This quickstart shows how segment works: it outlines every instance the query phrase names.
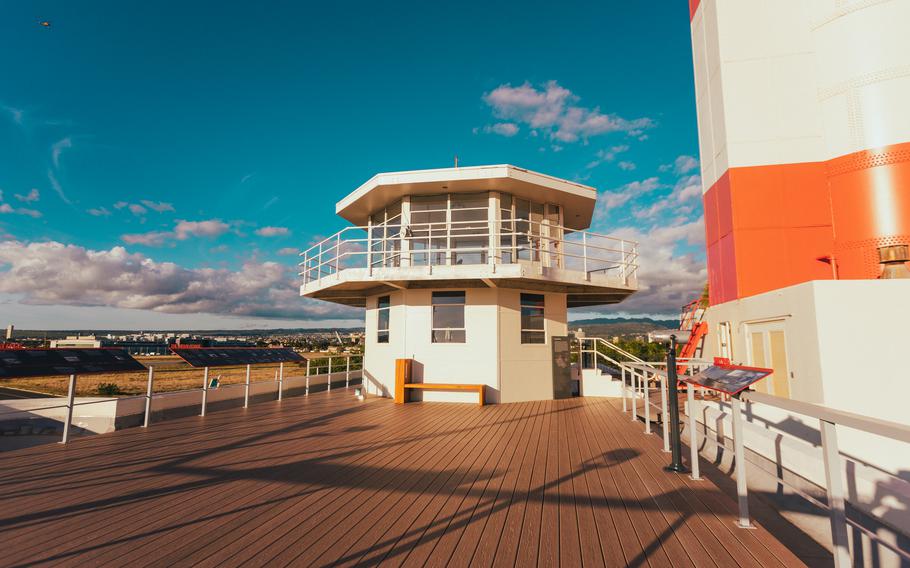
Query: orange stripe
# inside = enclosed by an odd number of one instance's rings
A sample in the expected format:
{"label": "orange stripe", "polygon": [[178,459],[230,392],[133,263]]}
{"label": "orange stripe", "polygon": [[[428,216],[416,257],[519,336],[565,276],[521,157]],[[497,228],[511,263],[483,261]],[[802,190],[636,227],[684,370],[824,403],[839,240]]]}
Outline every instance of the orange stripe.
{"label": "orange stripe", "polygon": [[876,278],[880,272],[877,247],[910,242],[910,142],[854,153],[825,162],[730,168],[704,195],[704,202],[710,293],[712,305],[812,280],[834,278],[833,266],[817,259],[824,257],[834,257],[839,278]]}
{"label": "orange stripe", "polygon": [[694,19],[695,14],[699,6],[700,2],[700,0],[689,0],[690,20]]}

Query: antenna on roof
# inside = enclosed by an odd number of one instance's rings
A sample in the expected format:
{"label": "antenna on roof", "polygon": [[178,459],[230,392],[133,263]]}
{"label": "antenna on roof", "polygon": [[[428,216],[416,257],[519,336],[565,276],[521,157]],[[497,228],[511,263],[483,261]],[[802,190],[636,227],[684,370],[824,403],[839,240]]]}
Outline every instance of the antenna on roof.
{"label": "antenna on roof", "polygon": [[454,167],[456,168],[460,167],[458,165],[458,158],[457,153],[454,157]]}

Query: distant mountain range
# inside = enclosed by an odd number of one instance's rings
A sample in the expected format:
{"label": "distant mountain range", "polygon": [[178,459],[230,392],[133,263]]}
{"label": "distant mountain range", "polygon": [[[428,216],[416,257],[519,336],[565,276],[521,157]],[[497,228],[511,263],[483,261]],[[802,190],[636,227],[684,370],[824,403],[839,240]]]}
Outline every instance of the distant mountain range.
{"label": "distant mountain range", "polygon": [[305,328],[251,329],[232,330],[226,329],[197,330],[165,329],[158,330],[150,329],[89,329],[67,330],[40,330],[14,329],[13,338],[34,337],[46,337],[50,339],[61,338],[72,335],[88,335],[105,336],[109,334],[116,335],[175,333],[180,334],[184,333],[202,336],[237,336],[290,335],[303,333],[307,334],[332,333],[336,331],[342,334],[365,331],[363,327],[340,328],[328,327],[324,328]]}
{"label": "distant mountain range", "polygon": [[666,329],[677,329],[679,325],[679,319],[627,318],[613,317],[615,318],[598,318],[569,321],[568,328],[574,330],[581,328],[588,336],[605,337],[645,334],[651,331]]}

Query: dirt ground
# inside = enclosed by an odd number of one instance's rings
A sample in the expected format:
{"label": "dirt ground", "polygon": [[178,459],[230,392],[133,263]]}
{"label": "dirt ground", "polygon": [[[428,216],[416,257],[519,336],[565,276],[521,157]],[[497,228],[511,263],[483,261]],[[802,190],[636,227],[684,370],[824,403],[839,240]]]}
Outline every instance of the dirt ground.
{"label": "dirt ground", "polygon": [[[202,368],[194,368],[176,356],[163,356],[136,356],[137,360],[147,367],[154,366],[154,392],[164,392],[201,388],[204,372]],[[122,396],[144,394],[147,388],[148,372],[85,375],[77,376],[76,396],[99,396],[99,385],[110,383],[117,385]],[[10,379],[3,381],[3,386],[59,396],[67,395],[68,376]],[[222,384],[244,383],[246,374],[246,366],[210,368],[210,379],[217,377]],[[275,364],[253,365],[251,371],[251,382],[276,380],[279,366]],[[307,364],[285,363],[285,377],[299,377],[305,375]],[[311,353],[311,375],[327,372],[328,357],[316,359]],[[332,361],[333,372],[345,371],[345,358],[335,356]],[[360,369],[360,356],[351,360],[351,369]]]}

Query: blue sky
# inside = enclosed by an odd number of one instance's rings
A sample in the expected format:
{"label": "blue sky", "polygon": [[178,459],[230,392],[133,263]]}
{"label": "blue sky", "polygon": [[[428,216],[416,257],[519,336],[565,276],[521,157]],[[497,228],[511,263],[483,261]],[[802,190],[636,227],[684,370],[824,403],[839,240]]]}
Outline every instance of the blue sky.
{"label": "blue sky", "polygon": [[334,203],[376,172],[450,166],[456,153],[462,165],[508,163],[589,184],[603,192],[594,229],[641,238],[643,292],[627,304],[603,310],[608,313],[672,313],[699,288],[704,272],[696,129],[687,4],[681,0],[660,4],[629,2],[460,2],[331,2],[152,2],[126,6],[121,2],[9,2],[0,21],[0,59],[5,76],[0,91],[0,313],[21,327],[275,327],[359,321],[360,313],[294,297],[294,251],[345,226],[334,214]]}

